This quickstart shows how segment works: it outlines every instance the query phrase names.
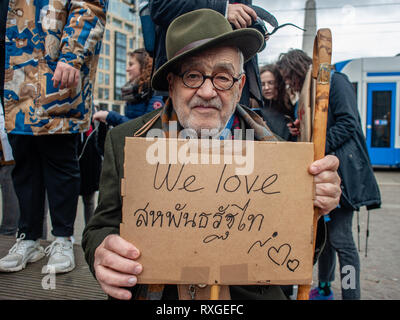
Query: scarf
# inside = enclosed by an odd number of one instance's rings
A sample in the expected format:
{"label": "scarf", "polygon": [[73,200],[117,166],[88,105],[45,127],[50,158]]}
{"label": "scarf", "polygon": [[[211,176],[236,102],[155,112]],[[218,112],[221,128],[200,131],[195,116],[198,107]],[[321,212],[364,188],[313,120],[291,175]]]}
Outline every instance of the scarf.
{"label": "scarf", "polygon": [[[279,137],[275,136],[265,123],[261,117],[249,108],[238,104],[232,117],[228,123],[231,124],[225,128],[230,129],[233,137],[233,130],[249,128],[254,130],[254,137],[256,141],[276,141],[280,140]],[[177,115],[169,98],[161,111],[141,128],[137,132],[134,136],[140,136],[147,132],[159,117],[161,117],[162,129],[164,131],[166,139],[170,136],[178,136],[178,134],[183,128],[179,123]],[[141,300],[160,300],[162,297],[164,285],[159,285],[151,284],[149,285],[141,285],[137,289],[136,299]],[[173,120],[177,126],[172,127],[171,123]],[[175,134],[171,134],[171,129],[176,130]],[[241,123],[244,123],[245,128],[241,128]]]}
{"label": "scarf", "polygon": [[[262,118],[256,113],[250,109],[242,105],[238,104],[232,117],[228,124],[231,123],[226,129],[230,129],[233,137],[233,130],[238,129],[254,129],[254,137],[256,141],[276,141],[280,140],[271,130],[266,124]],[[170,135],[170,129],[171,131],[170,123],[173,122],[177,123],[177,133],[184,129],[179,123],[177,115],[171,103],[170,99],[168,99],[161,113],[157,114],[157,118],[161,116],[162,129],[164,132],[167,139]],[[243,121],[245,128],[241,128],[241,124]],[[152,119],[151,122],[152,124],[157,119]]]}

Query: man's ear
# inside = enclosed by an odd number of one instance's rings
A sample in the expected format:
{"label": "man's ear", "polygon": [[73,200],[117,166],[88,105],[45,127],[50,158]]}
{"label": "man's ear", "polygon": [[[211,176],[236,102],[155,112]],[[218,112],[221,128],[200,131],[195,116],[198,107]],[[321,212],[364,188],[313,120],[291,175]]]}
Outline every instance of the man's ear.
{"label": "man's ear", "polygon": [[168,72],[167,78],[169,91],[170,93],[173,88],[173,79],[174,75],[171,71],[169,74]]}
{"label": "man's ear", "polygon": [[244,86],[246,81],[246,76],[244,72],[241,76],[241,80],[238,81],[239,87],[239,92],[236,103],[238,103],[240,100]]}

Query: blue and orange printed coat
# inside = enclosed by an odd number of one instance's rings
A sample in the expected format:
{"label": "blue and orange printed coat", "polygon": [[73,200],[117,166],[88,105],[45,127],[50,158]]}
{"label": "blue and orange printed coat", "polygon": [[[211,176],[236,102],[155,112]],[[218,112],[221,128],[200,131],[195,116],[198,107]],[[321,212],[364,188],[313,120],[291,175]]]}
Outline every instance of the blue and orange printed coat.
{"label": "blue and orange printed coat", "polygon": [[[9,0],[5,42],[5,70],[4,93],[6,130],[10,134],[34,135],[63,134],[83,132],[89,129],[92,112],[92,94],[100,49],[106,21],[106,15],[108,0]],[[58,60],[67,63],[80,70],[81,81],[76,88],[70,88],[62,89],[54,88],[52,79]]]}

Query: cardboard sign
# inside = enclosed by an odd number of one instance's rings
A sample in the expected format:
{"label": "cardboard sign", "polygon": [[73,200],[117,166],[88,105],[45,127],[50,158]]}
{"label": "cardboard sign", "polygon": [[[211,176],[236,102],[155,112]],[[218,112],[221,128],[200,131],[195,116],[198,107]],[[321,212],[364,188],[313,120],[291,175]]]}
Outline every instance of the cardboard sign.
{"label": "cardboard sign", "polygon": [[162,139],[148,141],[144,138],[126,138],[124,177],[121,184],[123,203],[123,217],[120,230],[122,236],[140,249],[141,255],[138,260],[143,266],[143,272],[138,278],[139,283],[156,284],[310,284],[312,280],[313,204],[314,185],[313,178],[307,171],[313,159],[313,145],[309,143],[269,142],[254,142],[228,147],[226,142],[215,140],[194,140]]}

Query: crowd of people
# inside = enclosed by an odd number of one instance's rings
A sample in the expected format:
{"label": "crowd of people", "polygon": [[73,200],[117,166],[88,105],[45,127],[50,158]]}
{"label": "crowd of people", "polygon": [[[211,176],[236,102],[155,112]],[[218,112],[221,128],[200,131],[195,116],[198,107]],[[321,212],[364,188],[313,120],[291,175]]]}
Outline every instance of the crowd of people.
{"label": "crowd of people", "polygon": [[[151,128],[169,131],[168,122],[176,118],[181,128],[189,128],[199,132],[203,129],[254,129],[256,140],[296,142],[299,133],[298,96],[313,60],[302,50],[294,50],[281,54],[276,63],[258,66],[257,54],[269,37],[250,27],[257,17],[249,1],[215,1],[213,5],[206,1],[150,1],[149,6],[151,16],[156,26],[157,46],[153,53],[140,48],[130,53],[127,71],[128,81],[122,89],[122,98],[126,103],[123,115],[113,111],[95,110],[92,91],[106,18],[107,0],[81,1],[65,6],[62,0],[54,0],[54,8],[43,15],[35,14],[42,9],[35,3],[23,8],[26,15],[17,16],[14,2],[2,1],[0,9],[0,61],[4,66],[0,79],[3,128],[12,153],[12,160],[2,138],[0,145],[0,170],[3,210],[0,234],[16,236],[16,242],[5,257],[0,258],[0,272],[16,272],[48,255],[47,272],[65,273],[74,270],[73,234],[79,194],[83,199],[85,223],[82,246],[91,271],[107,294],[118,299],[150,299],[155,296],[164,299],[177,299],[179,294],[176,286],[155,287],[135,284],[144,267],[136,261],[141,250],[118,236],[121,219],[122,201],[119,187],[123,172],[124,138],[136,134],[142,136]],[[311,164],[309,171],[315,178],[315,204],[325,216],[326,240],[319,261],[319,285],[309,293],[311,299],[333,299],[330,283],[334,280],[336,253],[341,266],[353,265],[357,275],[356,288],[342,290],[342,299],[360,299],[360,265],[352,234],[352,219],[354,212],[364,205],[371,209],[381,206],[380,194],[369,160],[353,89],[346,76],[338,72],[332,72],[328,114],[326,157]],[[233,299],[286,299],[288,294],[282,286],[230,286],[226,295]],[[47,204],[50,215],[54,240],[45,250],[40,244]],[[20,37],[26,30],[40,39],[39,45],[27,39],[17,46]],[[30,16],[36,17],[35,21],[27,23]],[[100,200],[96,204],[96,192]]]}

